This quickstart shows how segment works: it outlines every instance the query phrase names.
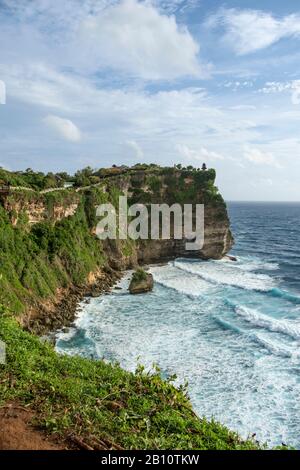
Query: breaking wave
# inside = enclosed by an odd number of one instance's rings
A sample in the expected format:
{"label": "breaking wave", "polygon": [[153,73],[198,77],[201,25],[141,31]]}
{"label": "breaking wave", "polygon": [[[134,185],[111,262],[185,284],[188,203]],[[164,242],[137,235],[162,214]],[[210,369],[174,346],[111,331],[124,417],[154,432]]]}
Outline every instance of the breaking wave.
{"label": "breaking wave", "polygon": [[222,285],[236,287],[247,290],[254,290],[263,292],[267,292],[273,289],[274,285],[274,279],[267,275],[261,274],[256,274],[251,272],[239,270],[235,270],[226,267],[220,263],[202,262],[197,265],[194,263],[187,264],[186,262],[175,261],[174,266],[184,272],[195,275],[208,282],[215,285]]}
{"label": "breaking wave", "polygon": [[241,306],[235,308],[237,314],[241,316],[245,320],[253,325],[257,327],[263,328],[270,331],[280,333],[288,336],[295,339],[300,340],[300,326],[295,325],[292,321],[288,320],[278,320],[261,313],[256,310]]}

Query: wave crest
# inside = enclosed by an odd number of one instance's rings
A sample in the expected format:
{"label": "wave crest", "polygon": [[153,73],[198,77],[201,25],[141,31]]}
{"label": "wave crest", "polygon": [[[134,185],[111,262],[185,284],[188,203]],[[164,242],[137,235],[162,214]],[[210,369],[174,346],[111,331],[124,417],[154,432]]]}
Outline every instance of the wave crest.
{"label": "wave crest", "polygon": [[254,290],[263,292],[267,292],[274,288],[274,281],[270,276],[261,274],[255,274],[250,272],[239,270],[233,270],[230,268],[226,268],[225,263],[221,264],[213,263],[209,262],[205,263],[199,263],[196,268],[183,262],[175,261],[174,266],[182,271],[192,274],[214,285],[224,285],[241,288],[247,290]]}
{"label": "wave crest", "polygon": [[292,321],[286,320],[278,320],[261,313],[256,310],[241,306],[235,308],[236,313],[240,316],[245,320],[255,326],[263,328],[273,332],[281,333],[295,339],[300,340],[300,327],[292,323]]}

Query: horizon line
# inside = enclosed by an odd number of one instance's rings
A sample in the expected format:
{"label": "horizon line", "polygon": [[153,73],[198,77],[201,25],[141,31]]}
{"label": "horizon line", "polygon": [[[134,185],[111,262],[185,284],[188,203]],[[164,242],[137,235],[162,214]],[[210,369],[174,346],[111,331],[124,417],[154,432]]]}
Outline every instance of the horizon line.
{"label": "horizon line", "polygon": [[280,200],[282,201],[276,200],[230,200],[225,199],[225,202],[228,203],[276,203],[280,204],[289,203],[300,204],[300,200]]}

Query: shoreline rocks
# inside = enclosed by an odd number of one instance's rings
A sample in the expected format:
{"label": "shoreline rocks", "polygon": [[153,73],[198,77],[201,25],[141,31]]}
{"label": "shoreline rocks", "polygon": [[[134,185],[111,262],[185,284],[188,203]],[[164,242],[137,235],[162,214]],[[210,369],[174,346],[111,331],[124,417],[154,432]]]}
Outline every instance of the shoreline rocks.
{"label": "shoreline rocks", "polygon": [[238,260],[238,258],[234,256],[230,255],[226,255],[223,259],[224,259],[231,262],[237,262]]}
{"label": "shoreline rocks", "polygon": [[130,294],[135,295],[150,292],[153,290],[154,284],[154,280],[152,274],[146,272],[142,269],[138,269],[133,275],[129,286],[129,290]]}
{"label": "shoreline rocks", "polygon": [[58,295],[58,299],[46,304],[41,303],[32,307],[26,316],[22,321],[23,326],[29,331],[40,336],[46,335],[61,328],[70,326],[74,322],[79,303],[86,299],[87,303],[89,298],[94,298],[110,292],[114,285],[124,274],[120,271],[115,271],[109,268],[104,268],[96,274],[92,284],[87,284],[81,287],[73,285],[67,289],[62,290]]}

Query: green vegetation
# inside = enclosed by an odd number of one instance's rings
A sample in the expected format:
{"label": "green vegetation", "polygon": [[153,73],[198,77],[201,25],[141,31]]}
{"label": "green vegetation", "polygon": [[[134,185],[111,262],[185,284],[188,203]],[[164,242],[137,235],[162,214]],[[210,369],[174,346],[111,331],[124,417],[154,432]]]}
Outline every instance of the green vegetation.
{"label": "green vegetation", "polygon": [[135,282],[139,282],[147,280],[147,274],[145,270],[141,268],[138,268],[134,273],[132,277],[132,281]]}
{"label": "green vegetation", "polygon": [[133,189],[132,194],[132,195],[129,199],[129,205],[138,204],[138,203],[143,204],[149,204],[152,202],[154,202],[153,195],[151,192],[147,192],[142,189],[137,187],[138,188],[131,188],[129,189]]}
{"label": "green vegetation", "polygon": [[162,187],[162,183],[160,178],[157,176],[151,175],[153,176],[148,177],[147,182],[150,188],[153,193],[159,193]]}
{"label": "green vegetation", "polygon": [[[224,206],[224,201],[215,184],[216,173],[214,169],[203,170],[192,166],[184,167],[179,164],[172,167],[160,167],[155,164],[138,164],[130,168],[114,166],[110,168],[105,168],[94,170],[90,167],[77,171],[73,177],[64,172],[44,174],[40,172],[35,172],[29,168],[23,172],[10,172],[0,168],[0,180],[1,184],[9,183],[13,186],[21,186],[40,191],[50,188],[62,188],[66,182],[73,182],[75,187],[85,187],[93,185],[100,185],[103,181],[111,184],[121,178],[127,178],[130,183],[130,191],[132,195],[129,201],[130,204],[140,203],[147,204],[160,202],[160,196],[163,185],[167,186],[166,193],[167,200],[164,202],[192,203],[200,202]],[[58,192],[49,194],[49,207],[52,204]],[[34,197],[28,191],[26,198]],[[71,192],[69,188],[62,193]],[[62,198],[66,199],[65,193]],[[91,217],[89,223],[93,222]]]}
{"label": "green vegetation", "polygon": [[[85,284],[89,272],[94,272],[106,263],[107,259],[103,243],[93,233],[97,221],[95,207],[102,203],[111,202],[118,208],[120,191],[112,185],[106,193],[100,187],[92,188],[79,194],[72,191],[63,191],[53,192],[41,195],[34,192],[19,192],[9,195],[6,202],[8,206],[20,205],[26,207],[31,204],[43,204],[46,208],[45,219],[31,226],[28,223],[28,216],[24,210],[17,214],[13,209],[10,213],[0,205],[0,302],[17,314],[25,311],[27,306],[35,304],[43,299],[54,298],[58,288]],[[133,241],[129,240],[111,241],[110,252],[114,249],[125,256],[131,256],[133,249]],[[79,204],[75,214],[55,222],[54,213],[54,206],[68,207],[72,203]],[[12,219],[18,220],[16,226],[11,224]]]}
{"label": "green vegetation", "polygon": [[63,219],[55,224],[48,220],[33,225],[31,229],[27,224],[22,223],[25,217],[19,221],[16,227],[12,227],[8,212],[0,205],[0,301],[16,313],[24,311],[27,305],[41,299],[54,296],[58,287],[65,287],[70,284],[80,285],[84,283],[89,272],[94,271],[104,263],[105,258],[102,245],[97,238],[90,235],[90,216],[91,212],[89,198],[83,197],[74,216]]}
{"label": "green vegetation", "polygon": [[35,190],[43,190],[51,188],[56,188],[63,187],[64,182],[69,180],[72,178],[66,173],[49,173],[45,174],[41,172],[35,172],[29,168],[26,171],[10,172],[0,167],[0,182],[5,184],[9,183],[13,186],[18,186],[31,188]]}
{"label": "green vegetation", "polygon": [[146,373],[141,366],[135,374],[124,371],[119,366],[77,357],[58,356],[50,345],[23,331],[12,318],[3,313],[0,316],[0,338],[7,344],[7,364],[0,366],[0,405],[13,400],[35,411],[37,424],[50,433],[54,433],[62,438],[71,433],[82,438],[88,443],[94,437],[115,443],[126,449],[256,449],[259,447],[252,441],[243,441],[237,435],[216,422],[197,418],[193,412],[183,387],[176,389],[172,384],[172,379],[163,381],[158,370],[152,374]]}

